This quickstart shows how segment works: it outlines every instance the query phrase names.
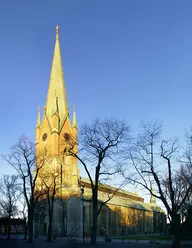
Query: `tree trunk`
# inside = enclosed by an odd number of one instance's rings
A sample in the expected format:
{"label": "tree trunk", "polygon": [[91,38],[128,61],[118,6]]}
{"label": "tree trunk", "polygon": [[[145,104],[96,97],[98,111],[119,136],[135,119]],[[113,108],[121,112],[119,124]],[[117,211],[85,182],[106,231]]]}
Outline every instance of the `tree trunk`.
{"label": "tree trunk", "polygon": [[91,244],[96,245],[97,229],[98,212],[98,206],[97,191],[93,191],[92,202],[93,217],[92,220],[93,220],[92,223],[92,231],[91,240]]}
{"label": "tree trunk", "polygon": [[92,229],[91,242],[92,245],[96,245],[97,231],[97,224],[93,224]]}
{"label": "tree trunk", "polygon": [[53,211],[53,202],[52,200],[51,207],[49,214],[49,224],[48,229],[47,242],[52,242],[52,225]]}
{"label": "tree trunk", "polygon": [[8,234],[7,239],[10,240],[11,238],[11,218],[9,215],[8,220]]}
{"label": "tree trunk", "polygon": [[24,236],[24,240],[27,240],[27,233],[28,229],[26,225],[25,227]]}
{"label": "tree trunk", "polygon": [[48,231],[47,240],[48,242],[52,242],[52,217],[53,216],[49,215],[49,224]]}
{"label": "tree trunk", "polygon": [[33,220],[29,220],[28,225],[28,232],[29,230],[28,235],[28,242],[31,243],[32,243],[33,239]]}
{"label": "tree trunk", "polygon": [[24,232],[24,240],[27,240],[27,236],[28,226],[26,218],[23,220],[25,221]]}
{"label": "tree trunk", "polygon": [[178,214],[176,214],[172,216],[172,221],[171,225],[173,240],[172,244],[172,248],[179,248],[180,246],[180,215]]}
{"label": "tree trunk", "polygon": [[63,236],[67,235],[66,234],[65,223],[65,206],[63,201],[62,204],[62,209],[63,215],[62,213],[63,221],[62,219],[63,225]]}
{"label": "tree trunk", "polygon": [[33,225],[34,211],[33,209],[29,208],[28,213],[28,241],[30,244],[33,240]]}

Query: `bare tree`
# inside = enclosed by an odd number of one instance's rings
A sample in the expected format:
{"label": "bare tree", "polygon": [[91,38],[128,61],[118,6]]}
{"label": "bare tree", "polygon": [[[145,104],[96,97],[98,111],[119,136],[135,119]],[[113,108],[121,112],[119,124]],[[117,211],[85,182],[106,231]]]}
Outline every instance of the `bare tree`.
{"label": "bare tree", "polygon": [[111,118],[112,119],[100,120],[95,120],[92,124],[83,126],[80,131],[79,154],[73,150],[76,144],[77,146],[77,140],[70,138],[66,138],[66,145],[68,148],[68,155],[77,158],[81,163],[84,167],[90,181],[92,192],[92,228],[91,243],[96,244],[97,227],[98,217],[102,207],[111,199],[116,192],[115,190],[110,192],[108,199],[102,203],[99,208],[98,199],[98,192],[100,184],[108,182],[113,182],[122,169],[123,162],[124,158],[125,146],[130,140],[129,133],[129,128],[125,122],[121,121]]}
{"label": "bare tree", "polygon": [[[182,193],[187,191],[190,186],[192,183],[192,127],[189,132],[188,130],[186,133],[187,143],[187,148],[184,154],[180,160],[181,165],[178,171],[178,182],[182,182]],[[192,198],[192,189],[191,189],[185,200],[180,210],[180,211],[182,218],[182,222],[186,220],[187,217],[190,209],[191,212]]]}
{"label": "bare tree", "polygon": [[21,217],[24,221],[24,238],[26,241],[27,237],[28,226],[27,215],[28,215],[27,210],[27,204],[25,200],[25,198],[21,197],[23,198],[19,201],[21,204],[21,208],[20,213],[22,217]]}
{"label": "bare tree", "polygon": [[69,194],[67,194],[63,196],[63,192],[62,195],[62,196],[58,198],[58,200],[62,209],[62,236],[63,236],[67,235],[67,205],[68,201],[70,198]]}
{"label": "bare tree", "polygon": [[47,240],[48,242],[52,242],[52,226],[53,220],[54,202],[55,198],[58,191],[61,187],[59,183],[58,185],[59,174],[60,175],[59,171],[48,171],[43,174],[41,173],[40,177],[41,177],[44,194],[46,197],[46,198],[48,205],[49,222],[48,229]]}
{"label": "bare tree", "polygon": [[20,193],[18,181],[18,177],[14,175],[4,175],[0,183],[0,190],[1,198],[0,205],[3,211],[3,215],[8,219],[8,239],[10,239],[11,235],[11,218],[15,216],[18,212],[18,208],[17,204]]}
{"label": "bare tree", "polygon": [[45,163],[46,158],[43,150],[40,154],[36,154],[35,149],[35,144],[26,137],[22,136],[14,146],[12,146],[10,154],[8,156],[4,156],[4,158],[16,171],[18,175],[22,182],[22,191],[27,205],[28,211],[28,242],[32,242],[33,238],[33,223],[35,206],[39,198],[42,194],[41,190],[36,184],[39,172]]}
{"label": "bare tree", "polygon": [[[142,187],[150,192],[150,194],[154,196],[162,201],[167,211],[170,220],[173,237],[173,247],[176,248],[180,246],[180,218],[179,213],[189,194],[192,188],[191,182],[187,187],[183,188],[184,184],[184,178],[181,177],[179,172],[181,168],[180,161],[178,164],[179,169],[176,170],[176,165],[178,160],[180,147],[178,143],[177,139],[166,141],[161,139],[162,126],[157,122],[151,125],[147,124],[142,124],[142,131],[129,153],[129,159],[131,162],[135,171],[135,173],[126,176],[129,181],[136,183],[142,186]],[[156,193],[151,188],[151,182],[155,182],[156,186]],[[185,157],[189,163],[189,158]]]}

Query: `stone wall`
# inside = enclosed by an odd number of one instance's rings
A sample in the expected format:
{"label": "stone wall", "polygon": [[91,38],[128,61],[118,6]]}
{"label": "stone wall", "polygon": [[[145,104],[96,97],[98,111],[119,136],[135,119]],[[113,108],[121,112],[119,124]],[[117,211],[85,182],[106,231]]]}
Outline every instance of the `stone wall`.
{"label": "stone wall", "polygon": [[[161,212],[150,211],[146,209],[140,209],[126,206],[118,205],[117,203],[117,199],[114,200],[116,204],[112,204],[110,201],[105,205],[103,207],[98,218],[98,235],[122,235],[140,233],[163,233],[165,230],[165,225],[166,219],[164,214],[161,210]],[[83,236],[83,205],[84,207],[84,230],[86,235],[91,235],[92,219],[92,208],[91,199],[86,197],[83,198],[84,200],[80,197],[73,195],[69,199],[60,201],[58,198],[55,202],[53,217],[53,233],[60,235],[70,234],[73,236]],[[35,228],[36,232],[42,235],[47,233],[45,229],[49,228],[48,227],[48,216],[47,211],[46,202],[45,200],[38,204],[35,220]],[[118,201],[121,203],[121,200]]]}

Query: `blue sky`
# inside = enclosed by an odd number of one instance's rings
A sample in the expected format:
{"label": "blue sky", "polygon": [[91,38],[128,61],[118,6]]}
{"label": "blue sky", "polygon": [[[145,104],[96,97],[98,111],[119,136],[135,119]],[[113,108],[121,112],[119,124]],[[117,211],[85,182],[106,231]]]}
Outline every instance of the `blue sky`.
{"label": "blue sky", "polygon": [[[185,130],[192,125],[192,69],[192,1],[119,0],[121,1],[106,0],[92,1],[88,0],[26,1],[11,1],[1,0],[0,5],[0,101],[1,111],[0,134],[1,139],[0,146],[1,153],[6,153],[11,145],[15,143],[20,135],[25,134],[34,139],[38,104],[43,108],[45,104],[55,40],[55,27],[57,23],[60,28],[60,42],[63,61],[68,100],[71,112],[76,103],[78,125],[82,124],[97,117],[116,117],[120,119],[126,119],[132,128],[133,132],[137,132],[141,121],[154,121],[158,119],[164,123],[165,136],[183,136]],[[6,172],[2,166],[1,171]]]}

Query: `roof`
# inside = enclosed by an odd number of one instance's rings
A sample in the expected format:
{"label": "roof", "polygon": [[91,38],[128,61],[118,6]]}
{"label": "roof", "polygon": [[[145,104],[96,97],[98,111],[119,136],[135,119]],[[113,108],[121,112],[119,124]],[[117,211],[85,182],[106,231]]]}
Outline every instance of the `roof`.
{"label": "roof", "polygon": [[[126,190],[120,189],[119,188],[118,193],[122,193],[128,196],[132,196],[137,198],[144,199],[136,193],[131,192]],[[100,187],[105,187],[103,188],[109,189],[114,191],[118,188],[105,184],[100,184]],[[81,182],[87,183],[90,184],[90,179],[88,178],[81,178]]]}
{"label": "roof", "polygon": [[[111,205],[113,205],[125,207],[142,210],[147,211],[163,213],[165,212],[155,203],[155,204],[141,202],[134,200],[120,197],[116,196],[113,196],[111,200],[106,204]],[[108,198],[107,194],[103,196],[102,195],[102,200],[101,197],[98,197],[100,202],[106,201]],[[84,196],[85,201],[86,200],[91,200],[91,195],[88,195]]]}
{"label": "roof", "polygon": [[[121,192],[129,197],[121,197],[117,195],[114,195],[110,201],[106,204],[120,206],[122,206],[137,209],[148,211],[164,213],[164,211],[155,203],[145,203],[144,201],[140,201],[133,199],[132,200],[129,196],[133,196],[134,197],[144,199],[137,194],[124,190],[118,190],[118,192]],[[106,194],[102,194],[102,198],[101,195],[98,195],[98,198],[100,202],[105,201],[108,199],[108,195]],[[81,178],[81,182],[88,183],[90,184],[90,182],[89,178]],[[106,184],[101,184],[104,186],[112,190],[116,190],[116,188],[108,185]],[[85,193],[84,199],[86,200],[90,200],[91,198],[91,193],[90,195]]]}

